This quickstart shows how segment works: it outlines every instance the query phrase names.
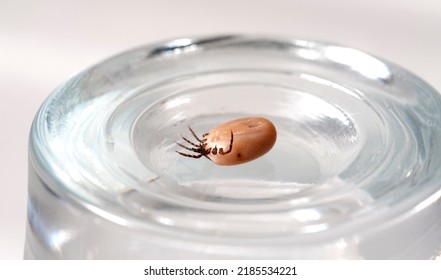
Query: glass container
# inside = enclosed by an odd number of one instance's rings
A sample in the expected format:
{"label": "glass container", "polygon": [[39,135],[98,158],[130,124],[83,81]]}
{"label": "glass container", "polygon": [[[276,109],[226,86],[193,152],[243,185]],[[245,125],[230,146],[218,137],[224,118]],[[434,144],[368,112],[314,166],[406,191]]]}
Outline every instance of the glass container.
{"label": "glass container", "polygon": [[[431,86],[399,66],[356,49],[338,45],[287,38],[254,36],[215,36],[179,39],[136,48],[110,58],[76,75],[55,90],[44,103],[36,116],[30,133],[29,154],[29,190],[25,258],[31,259],[434,259],[441,248],[441,97]],[[246,164],[234,166],[219,166],[204,157],[198,159],[180,156],[177,144],[184,137],[193,139],[189,126],[200,136],[224,121],[248,116],[265,117],[273,122],[277,130],[277,140],[273,148],[264,156]]]}

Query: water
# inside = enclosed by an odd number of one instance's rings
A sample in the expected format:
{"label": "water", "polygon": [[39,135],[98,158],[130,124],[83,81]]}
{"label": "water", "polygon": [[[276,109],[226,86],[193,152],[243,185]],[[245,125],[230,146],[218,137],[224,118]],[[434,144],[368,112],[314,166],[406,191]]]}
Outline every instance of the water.
{"label": "water", "polygon": [[[220,38],[186,39],[136,49],[110,59],[79,74],[57,89],[45,103],[37,116],[31,133],[28,217],[25,258],[114,258],[118,259],[191,258],[299,258],[303,259],[350,258],[433,258],[441,247],[440,190],[441,137],[441,99],[432,88],[406,70],[354,49],[304,41],[246,37],[218,37]],[[278,137],[274,148],[265,156],[247,164],[229,167],[217,166],[205,158],[195,159],[179,156],[177,142],[184,136],[191,137],[188,125],[201,135],[222,122],[245,116],[260,116],[270,119],[276,125]]]}

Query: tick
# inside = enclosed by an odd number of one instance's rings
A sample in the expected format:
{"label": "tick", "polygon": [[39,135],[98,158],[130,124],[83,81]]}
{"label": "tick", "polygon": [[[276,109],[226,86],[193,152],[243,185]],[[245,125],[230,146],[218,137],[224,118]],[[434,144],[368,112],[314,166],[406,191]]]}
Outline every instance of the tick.
{"label": "tick", "polygon": [[192,141],[182,135],[182,138],[187,144],[176,143],[180,147],[192,153],[186,153],[179,151],[175,151],[179,154],[183,156],[197,159],[203,157],[205,157],[218,165],[236,165],[248,162],[258,158],[262,156],[266,153],[274,146],[277,136],[276,129],[272,122],[267,119],[259,117],[249,117],[232,120],[221,124],[215,127],[208,132],[199,137],[191,127],[188,128],[196,141]]}

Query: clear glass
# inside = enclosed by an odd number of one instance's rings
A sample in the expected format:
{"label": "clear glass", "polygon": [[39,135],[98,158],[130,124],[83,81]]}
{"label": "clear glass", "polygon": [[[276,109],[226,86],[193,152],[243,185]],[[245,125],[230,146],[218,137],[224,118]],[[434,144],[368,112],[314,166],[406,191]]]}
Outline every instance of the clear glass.
{"label": "clear glass", "polygon": [[[141,47],[116,56],[80,73],[59,87],[45,102],[35,118],[30,137],[29,197],[25,258],[34,259],[374,259],[434,259],[441,248],[441,98],[435,90],[420,79],[402,68],[360,51],[347,47],[294,39],[245,36],[222,36],[182,39]],[[178,155],[176,142],[183,136],[191,137],[188,125],[201,135],[220,123],[243,116],[259,116],[268,118],[275,124],[278,134],[277,142],[270,152],[257,160],[238,166],[217,166],[205,158],[195,159]]]}

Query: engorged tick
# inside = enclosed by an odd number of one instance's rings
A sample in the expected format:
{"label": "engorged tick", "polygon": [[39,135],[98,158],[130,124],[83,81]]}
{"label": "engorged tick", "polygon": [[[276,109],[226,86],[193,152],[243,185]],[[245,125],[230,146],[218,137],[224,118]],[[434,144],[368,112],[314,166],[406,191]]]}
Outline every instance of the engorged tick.
{"label": "engorged tick", "polygon": [[180,137],[189,145],[177,144],[177,145],[194,153],[187,153],[176,151],[179,154],[186,157],[195,158],[205,157],[219,165],[235,165],[251,161],[267,153],[273,146],[276,140],[277,135],[275,127],[270,121],[264,118],[256,117],[247,117],[233,120],[222,124],[215,127],[208,132],[202,135],[202,139],[199,138],[191,127],[189,127],[190,132],[196,140],[196,143],[183,136]]}

